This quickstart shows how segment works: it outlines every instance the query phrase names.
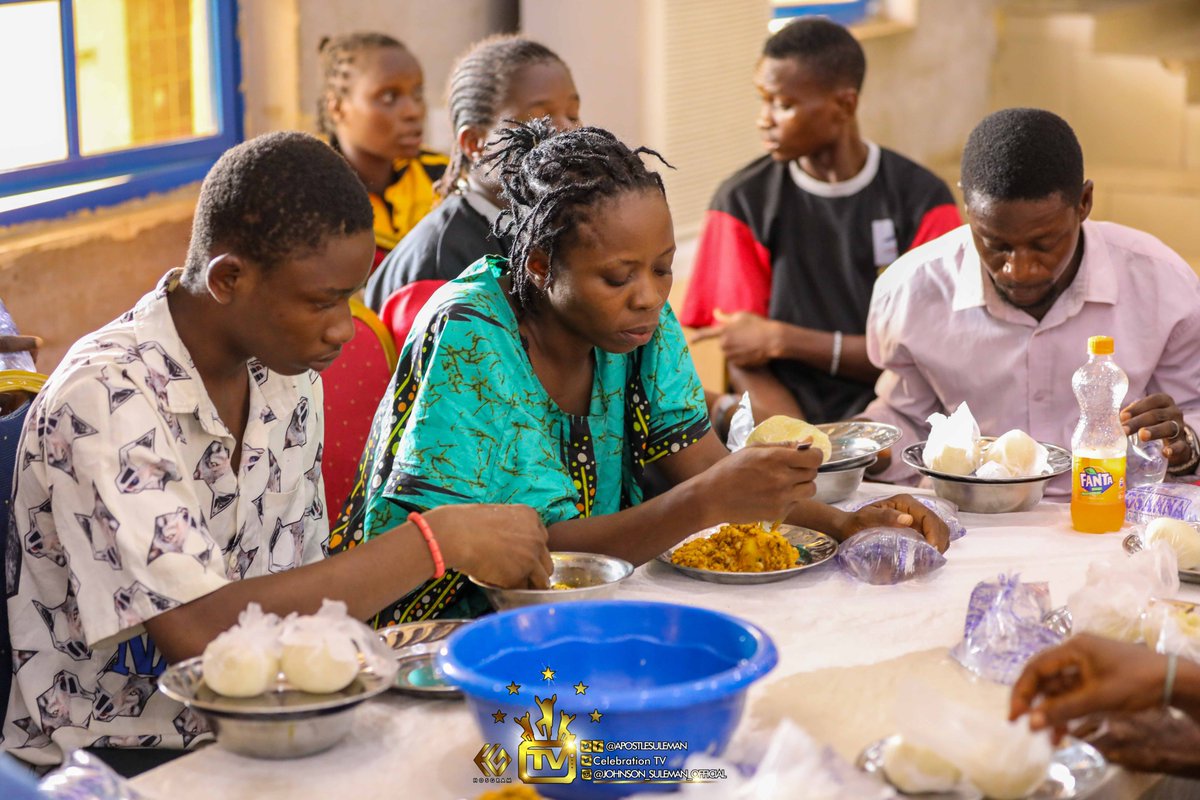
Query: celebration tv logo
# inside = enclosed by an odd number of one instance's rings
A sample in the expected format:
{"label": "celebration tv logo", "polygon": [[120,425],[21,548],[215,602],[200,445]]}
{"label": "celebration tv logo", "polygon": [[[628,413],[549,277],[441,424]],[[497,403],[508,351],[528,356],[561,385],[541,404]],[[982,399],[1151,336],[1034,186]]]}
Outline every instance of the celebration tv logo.
{"label": "celebration tv logo", "polygon": [[[527,711],[524,715],[513,720],[522,730],[517,763],[519,777],[523,782],[531,784],[562,784],[574,782],[577,775],[577,738],[569,729],[576,716],[559,709],[557,726],[554,722],[557,693],[545,699],[533,697],[541,715],[536,721],[531,721],[531,712]],[[511,758],[501,745],[490,743],[484,745],[476,756],[474,762],[485,778],[499,778],[509,766]]]}

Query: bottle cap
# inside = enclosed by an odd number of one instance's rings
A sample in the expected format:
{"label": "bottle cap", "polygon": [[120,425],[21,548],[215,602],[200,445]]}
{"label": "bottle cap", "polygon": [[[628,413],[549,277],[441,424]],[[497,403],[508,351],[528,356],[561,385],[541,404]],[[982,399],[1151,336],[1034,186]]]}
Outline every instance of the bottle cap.
{"label": "bottle cap", "polygon": [[1088,353],[1091,355],[1111,355],[1114,351],[1114,341],[1112,337],[1100,335],[1101,336],[1093,336],[1088,339]]}

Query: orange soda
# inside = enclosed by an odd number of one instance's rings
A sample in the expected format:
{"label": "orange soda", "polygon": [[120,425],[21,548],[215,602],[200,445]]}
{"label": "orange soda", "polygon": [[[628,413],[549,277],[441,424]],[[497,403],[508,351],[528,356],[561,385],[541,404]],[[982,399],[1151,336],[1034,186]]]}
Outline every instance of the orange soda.
{"label": "orange soda", "polygon": [[1093,336],[1088,341],[1089,360],[1073,374],[1072,387],[1080,406],[1080,418],[1072,438],[1072,472],[1071,517],[1074,530],[1089,533],[1103,533],[1121,530],[1125,518],[1126,460],[1127,439],[1119,417],[1122,403],[1128,388],[1127,375],[1113,362],[1114,342],[1109,336]]}

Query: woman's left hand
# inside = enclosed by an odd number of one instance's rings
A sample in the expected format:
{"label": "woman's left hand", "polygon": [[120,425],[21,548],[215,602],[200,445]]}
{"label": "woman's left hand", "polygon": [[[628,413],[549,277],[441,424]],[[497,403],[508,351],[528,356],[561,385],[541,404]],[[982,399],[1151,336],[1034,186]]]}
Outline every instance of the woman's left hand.
{"label": "woman's left hand", "polygon": [[950,531],[946,524],[931,510],[909,495],[897,495],[871,503],[848,516],[840,531],[844,539],[860,531],[873,527],[910,527],[941,552],[948,550]]}
{"label": "woman's left hand", "polygon": [[1132,403],[1121,411],[1120,418],[1127,435],[1137,434],[1141,441],[1164,440],[1163,451],[1171,467],[1186,463],[1193,455],[1184,435],[1184,416],[1171,396],[1164,393],[1157,393]]}

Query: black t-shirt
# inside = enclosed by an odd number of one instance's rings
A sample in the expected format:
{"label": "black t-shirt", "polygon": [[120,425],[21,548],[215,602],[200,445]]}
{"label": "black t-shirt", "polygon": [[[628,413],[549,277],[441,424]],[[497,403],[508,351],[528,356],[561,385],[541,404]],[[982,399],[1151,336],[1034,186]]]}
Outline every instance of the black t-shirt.
{"label": "black t-shirt", "polygon": [[[735,174],[718,189],[708,212],[681,321],[689,327],[712,326],[714,308],[729,313],[743,310],[811,329],[863,335],[873,287],[876,277],[902,253],[962,224],[949,187],[931,172],[892,151],[871,144],[867,162],[860,174],[839,184],[822,183],[802,172],[797,164],[759,158]],[[808,419],[817,423],[844,419],[861,411],[873,397],[874,387],[790,360],[777,360],[769,365],[776,376],[795,396]]]}
{"label": "black t-shirt", "polygon": [[402,286],[422,280],[450,281],[485,255],[508,255],[511,244],[507,237],[495,238],[488,219],[469,203],[465,195],[453,194],[446,198],[415,225],[387,256],[370,278],[365,291],[365,304],[378,313],[389,296]]}

